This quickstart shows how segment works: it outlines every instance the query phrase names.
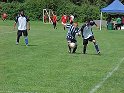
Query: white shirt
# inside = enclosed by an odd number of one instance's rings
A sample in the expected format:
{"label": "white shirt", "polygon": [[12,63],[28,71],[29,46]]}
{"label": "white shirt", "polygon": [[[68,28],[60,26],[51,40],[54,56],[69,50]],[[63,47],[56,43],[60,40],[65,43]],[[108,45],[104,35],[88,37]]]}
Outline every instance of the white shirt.
{"label": "white shirt", "polygon": [[83,30],[83,35],[84,39],[87,39],[91,36],[93,36],[93,34],[91,26],[85,26]]}
{"label": "white shirt", "polygon": [[17,20],[18,28],[18,30],[26,30],[27,28],[27,18],[24,16],[19,16]]}
{"label": "white shirt", "polygon": [[72,15],[71,14],[70,18],[73,22],[74,19],[74,16]]}

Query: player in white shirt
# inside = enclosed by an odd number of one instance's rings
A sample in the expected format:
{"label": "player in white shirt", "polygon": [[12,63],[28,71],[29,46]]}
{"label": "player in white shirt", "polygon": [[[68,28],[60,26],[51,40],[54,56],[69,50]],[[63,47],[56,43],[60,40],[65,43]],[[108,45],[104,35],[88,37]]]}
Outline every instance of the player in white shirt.
{"label": "player in white shirt", "polygon": [[74,16],[72,15],[70,15],[70,23],[71,25],[74,21]]}
{"label": "player in white shirt", "polygon": [[[98,55],[99,53],[100,55],[100,51],[95,39],[93,34],[92,29],[93,23],[89,21],[91,21],[92,20],[87,20],[85,24],[82,26],[80,30],[81,30],[81,34],[83,39],[83,53],[86,54],[86,50],[88,42],[89,41],[93,42],[96,50]],[[95,24],[94,23],[94,25],[95,25]]]}
{"label": "player in white shirt", "polygon": [[30,25],[29,21],[31,20],[27,19],[29,18],[24,15],[24,11],[22,10],[21,10],[19,15],[17,16],[15,20],[14,28],[15,30],[16,24],[18,29],[17,35],[17,39],[16,44],[18,45],[19,44],[19,40],[22,35],[22,32],[25,39],[25,43],[27,47],[28,45],[28,32],[30,29]]}

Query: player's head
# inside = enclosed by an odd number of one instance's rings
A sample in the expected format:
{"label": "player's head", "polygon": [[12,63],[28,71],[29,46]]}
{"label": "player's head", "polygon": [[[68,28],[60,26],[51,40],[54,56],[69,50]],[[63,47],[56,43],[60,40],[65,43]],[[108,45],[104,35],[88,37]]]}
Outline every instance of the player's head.
{"label": "player's head", "polygon": [[64,11],[63,15],[66,15]]}
{"label": "player's head", "polygon": [[53,11],[53,15],[56,15],[56,13],[57,12]]}
{"label": "player's head", "polygon": [[19,12],[21,16],[24,16],[24,10],[20,10]]}
{"label": "player's head", "polygon": [[90,25],[90,19],[86,19],[86,24]]}
{"label": "player's head", "polygon": [[75,28],[78,27],[78,23],[76,22],[74,23],[73,24]]}

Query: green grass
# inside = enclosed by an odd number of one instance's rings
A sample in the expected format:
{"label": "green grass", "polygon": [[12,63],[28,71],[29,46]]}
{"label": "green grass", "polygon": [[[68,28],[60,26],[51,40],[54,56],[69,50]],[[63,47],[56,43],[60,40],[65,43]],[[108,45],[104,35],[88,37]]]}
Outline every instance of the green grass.
{"label": "green grass", "polygon": [[[67,31],[64,31],[61,24],[58,24],[58,30],[53,30],[52,25],[46,24],[45,25],[39,21],[31,21],[31,29],[29,33],[29,47],[25,46],[23,37],[21,37],[19,45],[15,45],[16,37],[16,33],[13,29],[13,21],[0,21],[0,93],[88,93],[98,84],[104,80],[102,79],[107,76],[109,72],[112,72],[114,68],[118,65],[120,61],[124,56],[123,51],[124,53],[124,31],[108,31],[104,28],[101,32],[100,30],[94,28],[94,32],[95,36],[100,48],[101,52],[101,56],[97,55],[96,54],[93,44],[89,43],[87,50],[87,55],[82,54],[82,38],[78,37],[77,36],[78,44],[77,54],[70,54],[66,51],[68,51],[66,39],[65,39]],[[94,93],[124,93],[124,60],[118,68]]]}

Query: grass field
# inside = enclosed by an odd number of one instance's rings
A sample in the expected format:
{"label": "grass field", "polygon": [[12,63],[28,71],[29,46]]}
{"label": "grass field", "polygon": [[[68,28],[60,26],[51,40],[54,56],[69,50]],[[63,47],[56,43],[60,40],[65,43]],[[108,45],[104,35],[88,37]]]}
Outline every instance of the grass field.
{"label": "grass field", "polygon": [[100,48],[101,52],[101,56],[96,54],[96,52],[92,43],[89,43],[86,55],[82,54],[82,39],[79,37],[77,37],[78,43],[78,48],[76,54],[69,54],[65,37],[67,31],[64,31],[61,25],[62,24],[58,24],[58,29],[54,30],[51,25],[47,24],[44,25],[41,21],[31,21],[31,29],[29,33],[29,47],[25,46],[23,37],[21,37],[19,45],[15,45],[16,37],[16,31],[13,30],[13,21],[0,21],[0,93],[124,93],[124,31],[107,31],[105,28],[101,31],[95,28],[94,29],[94,33]]}

